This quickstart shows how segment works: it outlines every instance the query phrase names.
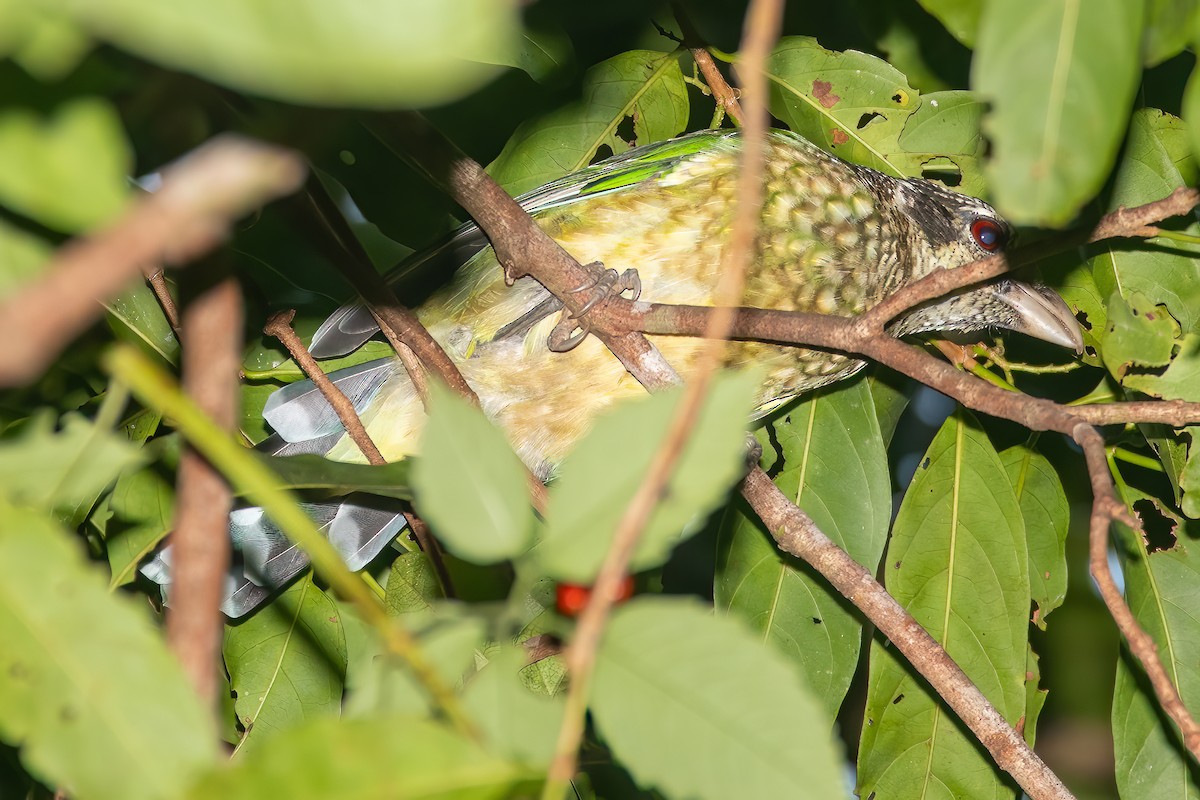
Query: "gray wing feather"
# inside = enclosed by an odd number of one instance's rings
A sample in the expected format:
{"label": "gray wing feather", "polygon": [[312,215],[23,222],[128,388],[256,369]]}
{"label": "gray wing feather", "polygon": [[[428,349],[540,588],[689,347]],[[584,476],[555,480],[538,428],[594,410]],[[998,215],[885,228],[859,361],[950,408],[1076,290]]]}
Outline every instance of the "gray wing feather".
{"label": "gray wing feather", "polygon": [[[345,431],[336,413],[311,381],[305,380],[284,386],[269,396],[263,410],[263,417],[286,442],[295,443],[324,438],[336,433],[340,436]],[[328,377],[351,401],[356,411],[362,411],[370,402],[386,379],[391,376],[397,367],[397,360],[386,357],[331,373]]]}
{"label": "gray wing feather", "polygon": [[[230,514],[230,532],[234,548],[234,558],[226,578],[221,611],[235,619],[248,613],[305,569],[309,563],[307,556],[284,535],[258,507],[243,507]],[[391,500],[358,494],[349,496],[343,501],[300,504],[306,513],[316,522],[351,570],[360,570],[379,554],[405,527],[406,522],[399,504]],[[169,546],[159,551],[140,571],[162,587],[164,600],[169,603],[169,588],[171,581],[171,550]]]}

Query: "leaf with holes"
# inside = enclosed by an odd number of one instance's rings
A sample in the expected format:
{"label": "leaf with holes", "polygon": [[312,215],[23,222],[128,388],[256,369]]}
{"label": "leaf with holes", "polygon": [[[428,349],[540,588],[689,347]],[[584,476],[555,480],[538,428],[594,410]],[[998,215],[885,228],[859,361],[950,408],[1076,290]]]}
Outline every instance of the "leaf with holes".
{"label": "leaf with holes", "polygon": [[939,180],[966,194],[979,196],[984,192],[983,163],[986,147],[980,125],[985,105],[974,93],[963,91],[946,91],[922,95],[919,107],[907,120],[898,140],[899,150],[922,160],[922,174],[926,177]]}
{"label": "leaf with holes", "polygon": [[[1196,587],[1200,585],[1200,525],[1180,520],[1156,500],[1127,486],[1121,491],[1146,528],[1150,546],[1140,533],[1116,523],[1117,550],[1123,567],[1126,599],[1137,623],[1153,639],[1164,668],[1190,710],[1200,705],[1200,673],[1195,669],[1200,660],[1200,620],[1195,603]],[[1118,790],[1123,798],[1200,797],[1200,785],[1193,760],[1180,741],[1173,724],[1168,727],[1143,671],[1124,646],[1118,664],[1112,709],[1112,721]]]}
{"label": "leaf with holes", "polygon": [[[512,136],[500,154],[488,167],[488,171],[510,194],[519,195],[589,165],[604,148],[614,156],[634,147],[673,137],[685,129],[690,111],[687,92],[677,54],[646,50],[624,52],[593,67],[585,74],[581,100],[545,116],[523,123]],[[623,127],[631,123],[630,131]]]}
{"label": "leaf with holes", "polygon": [[1101,355],[1111,375],[1120,381],[1135,367],[1164,367],[1170,362],[1175,340],[1176,326],[1170,315],[1140,294],[1133,294],[1127,300],[1115,292],[1109,299],[1107,314],[1108,323],[1101,341]]}
{"label": "leaf with holes", "polygon": [[[943,424],[907,489],[894,525],[885,565],[885,587],[946,650],[1010,724],[1016,724],[1026,711],[1026,656],[1030,591],[1022,512],[1001,461],[984,432],[961,411]],[[947,796],[1012,798],[1013,788],[982,751],[973,737],[956,724],[952,714],[897,652],[877,639],[872,645],[866,711],[858,763],[859,795],[908,796],[913,786],[939,785]]]}
{"label": "leaf with holes", "polygon": [[[818,393],[769,426],[758,438],[769,458],[778,459],[766,467],[782,491],[810,515],[821,530],[869,570],[875,571],[883,550],[892,508],[886,453],[868,383],[861,379],[841,389]],[[729,511],[720,531],[719,556],[714,592],[716,605],[739,617],[798,666],[812,691],[822,700],[830,717],[834,719],[859,662],[862,618],[846,606],[844,599],[806,564],[781,552],[756,516],[749,516],[739,504]]]}

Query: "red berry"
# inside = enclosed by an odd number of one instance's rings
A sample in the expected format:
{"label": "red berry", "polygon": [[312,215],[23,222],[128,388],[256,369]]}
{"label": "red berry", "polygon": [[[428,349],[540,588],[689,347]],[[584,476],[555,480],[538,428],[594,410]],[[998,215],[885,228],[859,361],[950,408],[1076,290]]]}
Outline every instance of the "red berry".
{"label": "red berry", "polygon": [[[585,585],[566,583],[559,583],[556,588],[556,608],[560,614],[570,617],[575,617],[580,614],[590,599],[593,587]],[[634,588],[634,582],[632,576],[626,576],[618,587],[617,602],[622,602],[632,596]]]}

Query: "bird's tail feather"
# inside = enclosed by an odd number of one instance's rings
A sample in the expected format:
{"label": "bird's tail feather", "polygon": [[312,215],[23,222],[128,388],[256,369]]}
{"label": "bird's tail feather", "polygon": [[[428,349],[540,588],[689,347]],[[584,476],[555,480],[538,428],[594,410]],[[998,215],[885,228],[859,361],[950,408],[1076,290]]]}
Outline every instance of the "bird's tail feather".
{"label": "bird's tail feather", "polygon": [[[234,552],[225,585],[221,609],[228,617],[237,618],[250,612],[309,565],[308,557],[294,545],[258,506],[237,507],[230,515],[230,533]],[[407,525],[398,501],[368,495],[354,494],[326,501],[300,504],[352,570],[359,570],[372,561]],[[255,448],[275,457],[308,454],[325,455],[345,434],[338,417],[309,380],[286,386],[270,395],[264,415],[278,432]],[[377,394],[381,385],[396,369],[395,359],[382,359],[331,373],[330,378],[351,400],[360,413]],[[168,602],[171,579],[171,546],[161,547],[139,571],[162,587],[164,602]]]}

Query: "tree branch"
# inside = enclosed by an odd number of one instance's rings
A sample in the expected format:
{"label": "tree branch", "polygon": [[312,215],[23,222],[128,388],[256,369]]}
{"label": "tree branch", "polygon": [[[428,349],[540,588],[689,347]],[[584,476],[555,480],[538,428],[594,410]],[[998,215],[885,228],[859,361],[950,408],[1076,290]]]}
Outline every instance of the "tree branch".
{"label": "tree branch", "polygon": [[[225,575],[230,561],[229,514],[232,507],[231,489],[224,479],[195,448],[185,448],[176,478],[177,500],[173,531],[171,535],[173,583],[167,621],[167,638],[201,701],[215,712],[223,625],[220,609]],[[240,404],[238,378],[241,362],[243,319],[241,289],[219,259],[209,262],[218,267],[218,282],[206,288],[186,305],[182,322],[182,359],[183,387],[203,412],[226,433],[234,430]]]}

